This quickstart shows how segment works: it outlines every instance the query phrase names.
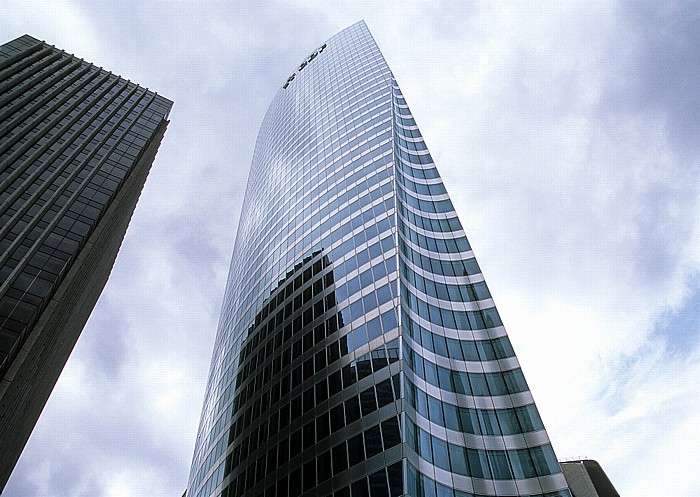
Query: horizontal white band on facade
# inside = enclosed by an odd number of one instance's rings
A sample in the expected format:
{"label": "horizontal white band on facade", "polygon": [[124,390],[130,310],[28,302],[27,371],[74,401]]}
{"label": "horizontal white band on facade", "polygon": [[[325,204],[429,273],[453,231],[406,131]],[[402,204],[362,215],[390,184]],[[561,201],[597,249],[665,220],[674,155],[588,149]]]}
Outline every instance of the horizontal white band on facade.
{"label": "horizontal white band on facade", "polygon": [[450,196],[446,193],[434,195],[430,194],[423,194],[412,191],[408,189],[404,186],[399,183],[399,187],[403,190],[402,191],[414,198],[428,202],[437,202],[441,201],[450,200]]}
{"label": "horizontal white band on facade", "polygon": [[519,368],[520,366],[516,356],[488,361],[467,361],[445,357],[430,351],[423,347],[406,334],[402,335],[413,351],[417,353],[422,357],[439,366],[456,371],[466,371],[472,373],[490,373],[507,371]]}
{"label": "horizontal white band on facade", "polygon": [[[402,284],[406,285],[414,296],[421,300],[441,309],[448,311],[470,311],[472,312],[495,307],[495,304],[491,298],[467,302],[449,301],[442,300],[431,296],[424,293],[408,282],[402,279]],[[408,267],[411,269],[417,267],[412,265]]]}
{"label": "horizontal white band on facade", "polygon": [[410,449],[405,453],[409,463],[421,473],[444,486],[465,492],[477,494],[481,496],[516,495],[538,495],[568,488],[562,473],[520,480],[494,480],[469,477],[444,470],[423,459]]}
{"label": "horizontal white band on facade", "polygon": [[[423,211],[417,208],[416,208],[405,202],[402,202],[402,206],[413,213],[429,219],[441,219],[454,218],[458,217],[456,212],[453,207],[452,210],[440,213],[435,213]],[[426,201],[432,201],[436,200],[433,196]],[[446,199],[449,200],[449,197]]]}
{"label": "horizontal white band on facade", "polygon": [[483,282],[484,278],[481,272],[473,275],[459,276],[451,276],[439,275],[426,270],[416,265],[401,254],[401,261],[405,263],[409,268],[417,274],[438,283],[442,283],[450,285],[462,285]]}
{"label": "horizontal white band on facade", "polygon": [[[450,239],[466,238],[466,235],[463,229],[452,231],[435,231],[427,230],[423,228],[418,226],[412,222],[407,219],[404,215],[398,212],[399,219],[403,222],[411,227],[415,232],[419,234],[437,239],[449,240]],[[414,214],[416,213],[412,211]]]}
{"label": "horizontal white band on facade", "polygon": [[400,175],[405,179],[407,179],[415,183],[428,186],[444,184],[441,177],[432,178],[428,179],[422,178],[417,178],[404,172],[404,171],[397,168]]}
{"label": "horizontal white band on facade", "polygon": [[488,328],[481,330],[455,330],[436,325],[427,320],[422,318],[411,309],[405,306],[401,306],[402,310],[416,323],[432,333],[449,338],[453,338],[457,340],[487,340],[507,336],[505,327],[501,326],[496,326],[492,328]]}
{"label": "horizontal white band on facade", "polygon": [[[472,250],[460,252],[438,252],[423,248],[404,236],[399,230],[401,236],[401,240],[413,250],[418,253],[435,260],[450,261],[459,261],[474,258],[474,254]],[[412,223],[408,222],[406,224],[411,228],[416,227]]]}
{"label": "horizontal white band on facade", "polygon": [[430,155],[429,150],[428,152],[427,148],[424,150],[411,150],[402,146],[401,144],[396,141],[395,140],[395,145],[400,149],[410,155],[421,156],[423,156]]}
{"label": "horizontal white band on facade", "polygon": [[427,382],[422,379],[409,368],[404,368],[404,373],[416,387],[433,396],[455,405],[471,408],[480,409],[502,409],[526,405],[534,403],[533,397],[529,390],[513,394],[509,394],[497,396],[473,396],[456,393],[444,390]]}
{"label": "horizontal white band on facade", "polygon": [[506,435],[479,435],[450,430],[427,419],[420,415],[412,406],[405,404],[404,408],[412,422],[417,426],[434,436],[455,445],[468,448],[492,450],[514,450],[539,446],[551,443],[545,430],[540,430],[527,433],[527,439],[524,434]]}

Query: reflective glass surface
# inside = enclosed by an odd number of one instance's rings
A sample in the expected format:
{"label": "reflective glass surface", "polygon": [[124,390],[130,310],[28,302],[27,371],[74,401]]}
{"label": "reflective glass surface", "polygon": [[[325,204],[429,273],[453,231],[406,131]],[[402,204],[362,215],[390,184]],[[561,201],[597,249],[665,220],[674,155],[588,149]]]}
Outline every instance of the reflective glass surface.
{"label": "reflective glass surface", "polygon": [[188,488],[188,496],[394,496],[403,495],[473,495],[568,495],[568,491],[522,373],[482,275],[442,181],[395,80],[364,22],[348,27],[312,51],[283,82],[264,119],[256,145],[230,270]]}
{"label": "reflective glass surface", "polygon": [[38,40],[26,35],[0,46],[0,385],[0,448],[0,492],[4,486],[108,278],[138,198],[167,127],[172,102],[132,82]]}
{"label": "reflective glass surface", "polygon": [[166,121],[172,102],[146,89],[26,35],[0,46],[0,377],[5,372],[112,202],[148,148],[159,143],[158,133]]}

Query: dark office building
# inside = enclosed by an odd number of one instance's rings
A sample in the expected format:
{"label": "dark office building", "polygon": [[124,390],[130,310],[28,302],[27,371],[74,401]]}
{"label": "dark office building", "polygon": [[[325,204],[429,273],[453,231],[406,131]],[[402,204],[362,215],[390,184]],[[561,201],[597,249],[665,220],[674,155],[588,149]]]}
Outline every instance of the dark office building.
{"label": "dark office building", "polygon": [[571,491],[573,497],[620,497],[620,496],[605,472],[597,461],[588,459],[568,461],[560,462],[562,470]]}
{"label": "dark office building", "polygon": [[311,51],[284,79],[264,118],[255,148],[218,329],[187,493],[188,497],[290,496],[381,497],[449,497],[500,496],[571,497],[527,384],[461,224],[400,88],[364,22],[348,27]]}
{"label": "dark office building", "polygon": [[0,453],[0,492],[3,488],[107,280],[139,196],[167,126],[172,101],[27,35],[0,46]]}

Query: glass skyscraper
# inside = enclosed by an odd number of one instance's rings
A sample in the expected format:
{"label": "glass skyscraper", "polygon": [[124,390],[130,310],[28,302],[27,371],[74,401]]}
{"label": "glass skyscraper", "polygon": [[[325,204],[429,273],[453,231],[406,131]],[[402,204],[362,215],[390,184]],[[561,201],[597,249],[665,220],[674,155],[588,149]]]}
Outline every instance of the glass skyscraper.
{"label": "glass skyscraper", "polygon": [[360,497],[571,496],[514,353],[457,215],[399,87],[363,21],[345,29],[315,49],[283,82],[264,119],[256,144],[222,309],[187,493],[188,497],[221,496],[315,496]]}
{"label": "glass skyscraper", "polygon": [[27,35],[0,46],[0,493],[6,483],[57,380],[107,280],[139,196],[167,126],[172,102],[157,94]]}

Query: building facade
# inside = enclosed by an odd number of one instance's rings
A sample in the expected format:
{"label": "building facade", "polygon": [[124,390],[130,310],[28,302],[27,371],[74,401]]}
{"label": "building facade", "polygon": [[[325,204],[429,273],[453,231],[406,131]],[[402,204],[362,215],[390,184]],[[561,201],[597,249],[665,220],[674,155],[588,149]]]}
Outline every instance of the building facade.
{"label": "building facade", "polygon": [[410,496],[415,497],[522,496],[566,497],[570,494],[532,397],[461,224],[400,89],[364,22],[348,27],[318,47],[287,77],[267,111],[256,143],[216,339],[187,493],[189,497],[222,496]]}
{"label": "building facade", "polygon": [[621,497],[603,469],[597,461],[590,459],[579,459],[559,462],[573,497]]}
{"label": "building facade", "polygon": [[4,486],[107,280],[139,196],[167,126],[171,102],[157,94],[27,35],[0,46],[0,448],[0,492]]}

